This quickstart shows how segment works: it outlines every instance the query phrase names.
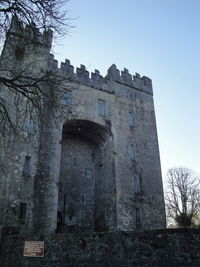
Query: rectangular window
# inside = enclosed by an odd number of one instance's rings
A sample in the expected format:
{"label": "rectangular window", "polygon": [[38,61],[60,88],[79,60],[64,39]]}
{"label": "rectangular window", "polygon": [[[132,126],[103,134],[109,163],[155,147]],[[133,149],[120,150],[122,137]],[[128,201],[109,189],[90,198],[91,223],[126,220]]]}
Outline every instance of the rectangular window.
{"label": "rectangular window", "polygon": [[64,93],[64,94],[63,98],[61,102],[63,105],[70,106],[73,104],[72,101],[72,92],[68,92]]}
{"label": "rectangular window", "polygon": [[134,126],[134,117],[133,112],[129,112],[128,115],[128,122],[129,126]]}
{"label": "rectangular window", "polygon": [[136,228],[140,228],[141,226],[141,212],[139,208],[137,208],[135,209],[136,223]]}
{"label": "rectangular window", "polygon": [[36,129],[35,125],[35,121],[33,120],[29,120],[28,127],[28,133],[30,134],[34,134],[35,132],[35,127]]}
{"label": "rectangular window", "polygon": [[26,212],[27,208],[27,204],[25,203],[20,203],[19,210],[19,218],[20,224],[25,224]]}
{"label": "rectangular window", "polygon": [[106,112],[105,111],[105,101],[103,100],[98,100],[98,106],[97,111],[98,115],[103,116],[105,116]]}
{"label": "rectangular window", "polygon": [[128,90],[127,95],[128,100],[133,101],[134,97],[133,95],[133,91],[132,90]]}
{"label": "rectangular window", "polygon": [[139,193],[141,190],[141,180],[139,175],[135,175],[137,176],[134,176],[134,193]]}
{"label": "rectangular window", "polygon": [[30,163],[31,157],[30,156],[26,156],[25,159],[23,168],[22,175],[25,177],[30,177],[31,175],[31,170],[30,172],[31,167],[30,169]]}
{"label": "rectangular window", "polygon": [[129,153],[131,160],[136,160],[135,150],[135,146],[132,144],[130,144],[129,147]]}

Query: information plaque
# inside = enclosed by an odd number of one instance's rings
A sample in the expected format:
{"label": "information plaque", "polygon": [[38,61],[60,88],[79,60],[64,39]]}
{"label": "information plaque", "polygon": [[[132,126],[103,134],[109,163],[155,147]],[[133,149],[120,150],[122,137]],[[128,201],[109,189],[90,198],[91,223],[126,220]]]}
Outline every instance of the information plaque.
{"label": "information plaque", "polygon": [[44,241],[25,241],[24,250],[24,256],[27,257],[44,257]]}

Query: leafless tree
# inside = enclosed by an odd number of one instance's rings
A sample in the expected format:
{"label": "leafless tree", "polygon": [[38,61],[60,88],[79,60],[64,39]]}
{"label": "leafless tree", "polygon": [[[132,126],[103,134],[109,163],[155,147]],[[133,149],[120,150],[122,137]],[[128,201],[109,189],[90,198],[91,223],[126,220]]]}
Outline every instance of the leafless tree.
{"label": "leafless tree", "polygon": [[188,227],[192,226],[194,218],[199,216],[200,208],[200,182],[199,178],[195,177],[193,173],[189,168],[179,168],[175,168],[169,169],[167,174],[168,180],[168,186],[166,190],[166,195],[165,199],[166,201],[166,205],[167,217],[175,222],[177,226],[182,227]]}
{"label": "leafless tree", "polygon": [[[8,55],[0,58],[0,136],[6,136],[9,131],[16,132],[20,132],[23,127],[22,120],[26,121],[34,115],[39,119],[44,119],[43,113],[44,107],[48,107],[57,115],[61,113],[60,96],[71,84],[73,77],[61,77],[55,71],[44,69],[36,73],[33,72],[33,63],[36,67],[37,62],[31,62],[24,64],[23,54],[25,45],[30,42],[34,42],[34,39],[24,35],[20,42],[20,46],[13,45],[13,51],[8,52]],[[21,33],[25,27],[32,33],[39,30],[51,36],[51,30],[58,36],[63,36],[68,32],[71,20],[64,6],[69,0],[0,0],[0,42],[4,41],[6,35],[9,39],[9,29],[13,19],[17,22],[19,27],[22,27]],[[12,54],[16,57],[17,61],[13,62]],[[13,110],[15,110],[15,119],[12,115]],[[13,100],[9,102],[9,94]]]}
{"label": "leafless tree", "polygon": [[0,41],[4,38],[6,33],[10,27],[10,24],[13,16],[17,18],[17,19],[25,24],[30,26],[34,24],[38,29],[47,30],[50,28],[60,35],[66,34],[70,26],[70,17],[68,12],[65,7],[66,3],[70,0],[0,0]]}

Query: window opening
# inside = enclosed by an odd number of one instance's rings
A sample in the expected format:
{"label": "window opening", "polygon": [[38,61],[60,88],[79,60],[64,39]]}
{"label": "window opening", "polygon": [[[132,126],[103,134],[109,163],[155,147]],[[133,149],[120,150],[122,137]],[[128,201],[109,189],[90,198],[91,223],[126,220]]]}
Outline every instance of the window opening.
{"label": "window opening", "polygon": [[25,177],[27,177],[31,176],[31,172],[30,163],[31,157],[30,156],[26,156],[25,159],[23,168],[22,175]]}
{"label": "window opening", "polygon": [[68,106],[69,106],[73,104],[72,101],[72,92],[66,92],[66,94],[65,92],[62,100],[62,104]]}
{"label": "window opening", "polygon": [[137,176],[134,176],[134,193],[139,193],[141,190],[141,180],[139,175],[135,175]]}
{"label": "window opening", "polygon": [[98,107],[97,111],[98,115],[103,116],[105,116],[105,101],[103,100],[98,100]]}
{"label": "window opening", "polygon": [[35,121],[33,120],[29,120],[28,127],[28,133],[30,134],[34,134],[35,130]]}
{"label": "window opening", "polygon": [[140,208],[136,208],[135,210],[136,214],[136,228],[140,228],[141,226],[141,213]]}
{"label": "window opening", "polygon": [[25,224],[26,212],[27,208],[27,204],[25,203],[20,203],[19,210],[19,218],[20,224]]}
{"label": "window opening", "polygon": [[132,90],[128,90],[128,92],[127,96],[128,100],[133,101],[134,97],[133,95],[133,91]]}
{"label": "window opening", "polygon": [[134,126],[134,117],[133,112],[129,112],[128,115],[128,122],[129,126]]}
{"label": "window opening", "polygon": [[135,150],[135,146],[132,144],[130,144],[129,147],[129,153],[131,160],[135,160],[136,159]]}

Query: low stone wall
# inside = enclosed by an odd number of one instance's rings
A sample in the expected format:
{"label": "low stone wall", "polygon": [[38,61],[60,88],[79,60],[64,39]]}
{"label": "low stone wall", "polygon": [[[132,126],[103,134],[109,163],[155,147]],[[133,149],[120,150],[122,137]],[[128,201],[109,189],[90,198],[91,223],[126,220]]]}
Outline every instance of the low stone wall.
{"label": "low stone wall", "polygon": [[[171,266],[200,266],[200,231],[192,229],[173,229],[165,230],[146,231],[143,233],[123,232],[101,233],[87,233],[65,234],[58,234],[50,236],[28,236],[8,235],[4,236],[1,254],[1,267],[38,267],[42,266],[55,267],[110,267],[157,266],[162,267]],[[40,240],[45,242],[44,253],[44,258],[24,257],[23,255],[24,241]]]}

